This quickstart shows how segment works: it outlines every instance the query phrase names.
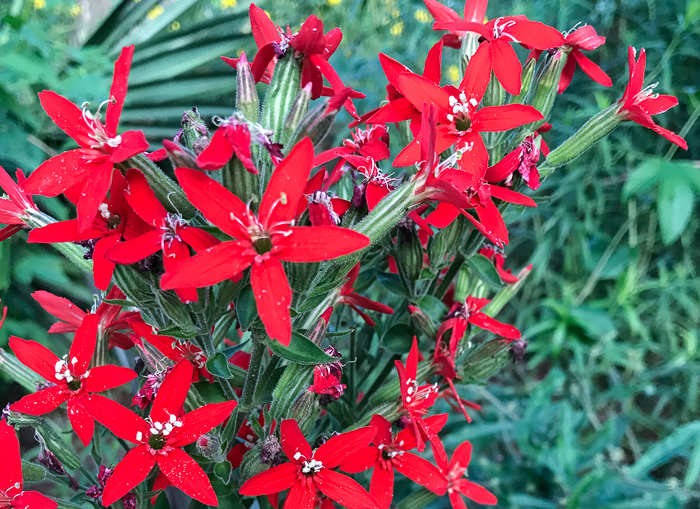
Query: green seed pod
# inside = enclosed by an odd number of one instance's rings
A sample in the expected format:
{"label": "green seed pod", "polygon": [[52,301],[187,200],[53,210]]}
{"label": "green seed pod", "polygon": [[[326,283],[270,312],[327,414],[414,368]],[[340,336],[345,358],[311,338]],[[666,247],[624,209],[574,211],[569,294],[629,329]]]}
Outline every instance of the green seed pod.
{"label": "green seed pod", "polygon": [[259,98],[254,77],[252,73],[250,64],[247,60],[245,53],[242,53],[237,66],[236,108],[250,121],[257,122],[259,115]]}
{"label": "green seed pod", "polygon": [[311,84],[309,83],[300,90],[285,118],[282,128],[282,134],[279,142],[285,146],[289,146],[289,143],[294,133],[306,115],[311,97]]}
{"label": "green seed pod", "polygon": [[240,473],[241,481],[243,482],[262,472],[268,470],[272,465],[263,462],[261,458],[263,443],[260,441],[252,447],[243,457],[240,467]]}
{"label": "green seed pod", "polygon": [[428,247],[428,252],[431,266],[435,267],[439,267],[445,264],[445,258],[448,253],[455,253],[459,247],[462,235],[464,222],[464,218],[460,215],[449,225],[435,234],[431,240]]}
{"label": "green seed pod", "polygon": [[415,281],[420,277],[423,263],[423,249],[417,234],[415,231],[408,231],[399,227],[399,238],[397,248],[395,254],[395,258],[400,271],[408,280]]}
{"label": "green seed pod", "polygon": [[182,303],[174,291],[156,291],[155,294],[157,305],[170,320],[181,329],[184,335],[189,336],[193,336],[197,333],[197,329],[189,313],[187,305]]}
{"label": "green seed pod", "polygon": [[485,381],[501,369],[508,361],[511,357],[511,341],[503,339],[494,339],[487,342],[469,353],[463,364],[458,370],[460,377],[466,381]]}
{"label": "green seed pod", "polygon": [[293,56],[292,51],[277,61],[274,73],[267,91],[262,110],[262,123],[264,127],[272,131],[271,141],[275,143],[280,142],[282,135],[282,127],[287,114],[291,109],[300,89],[301,73],[301,65],[299,60]]}

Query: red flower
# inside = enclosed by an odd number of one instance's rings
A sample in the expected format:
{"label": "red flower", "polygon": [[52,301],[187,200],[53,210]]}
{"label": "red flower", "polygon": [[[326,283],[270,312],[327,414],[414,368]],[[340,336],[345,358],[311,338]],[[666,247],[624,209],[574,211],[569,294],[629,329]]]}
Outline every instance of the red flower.
{"label": "red flower", "polygon": [[359,448],[367,445],[376,433],[376,428],[369,426],[334,436],[314,451],[300,431],[296,421],[289,419],[281,422],[281,445],[288,461],[256,475],[244,483],[240,490],[240,494],[246,496],[254,496],[272,494],[290,489],[284,507],[291,509],[313,509],[315,501],[317,489],[333,500],[350,509],[378,509],[379,507],[372,497],[354,480],[344,475],[332,470],[355,454]]}
{"label": "red flower", "polygon": [[104,125],[101,121],[100,107],[94,116],[86,107],[80,108],[63,97],[51,91],[42,91],[39,95],[42,106],[57,126],[77,142],[81,148],[68,151],[52,158],[42,164],[30,175],[25,184],[25,189],[30,193],[54,197],[73,187],[81,189],[78,203],[78,231],[82,232],[90,228],[110,186],[114,166],[148,149],[148,144],[142,131],[127,131],[118,136],[117,128],[127,90],[128,77],[134,50],[134,45],[123,48],[115,65],[114,76],[107,106]]}
{"label": "red flower", "polygon": [[516,171],[518,171],[527,185],[534,190],[538,189],[540,185],[540,176],[537,167],[541,153],[548,154],[548,148],[537,130],[533,135],[529,136],[517,147],[494,165],[489,167],[486,172],[484,177],[486,181],[493,183],[505,181],[505,185],[510,182],[509,177]]}
{"label": "red flower", "polygon": [[464,304],[460,303],[455,303],[448,314],[449,318],[442,323],[437,333],[438,339],[447,330],[452,329],[452,337],[459,341],[463,336],[469,324],[494,333],[509,339],[518,339],[522,336],[519,331],[511,325],[505,324],[496,320],[479,311],[491,301],[489,299],[479,298],[468,296]]}
{"label": "red flower", "polygon": [[332,183],[330,178],[323,167],[307,183],[303,193],[307,200],[301,199],[297,208],[296,217],[299,218],[306,209],[309,213],[309,221],[312,226],[336,226],[340,224],[341,216],[350,208],[350,202],[340,198],[330,196],[328,189]]}
{"label": "red flower", "polygon": [[644,75],[646,63],[646,56],[644,48],[640,52],[639,60],[635,62],[636,51],[631,45],[628,50],[629,72],[629,82],[621,99],[618,103],[619,107],[617,113],[621,118],[635,122],[654,131],[685,150],[688,148],[687,143],[682,137],[656,124],[650,116],[664,112],[678,104],[677,98],[667,95],[653,94],[654,84],[643,88]]}
{"label": "red flower", "polygon": [[590,51],[596,49],[605,43],[606,37],[598,36],[593,26],[585,25],[566,35],[563,45],[569,48],[570,52],[567,56],[566,62],[562,72],[557,92],[562,93],[570,84],[577,64],[585,74],[596,82],[604,86],[608,87],[612,86],[612,81],[606,73],[597,65],[585,56],[581,51]]}
{"label": "red flower", "polygon": [[243,165],[250,173],[258,174],[258,170],[253,165],[251,150],[251,135],[247,124],[233,117],[225,119],[221,119],[218,128],[212,137],[210,143],[197,158],[196,162],[199,167],[205,170],[218,170],[230,161],[234,154]]}
{"label": "red flower", "polygon": [[24,340],[13,336],[8,343],[19,361],[46,379],[49,385],[36,393],[28,395],[10,406],[10,410],[32,415],[43,415],[54,410],[64,402],[67,402],[68,416],[72,427],[84,445],[88,445],[93,435],[94,421],[85,408],[85,402],[89,394],[108,390],[122,385],[136,378],[136,373],[131,369],[109,365],[88,368],[95,350],[99,319],[96,315],[87,315],[77,330],[68,355],[60,359],[48,349],[37,342]]}
{"label": "red flower", "polygon": [[[136,214],[153,228],[136,237],[109,248],[105,254],[105,258],[121,264],[133,264],[163,250],[163,264],[166,271],[173,271],[185,260],[190,258],[190,247],[199,252],[220,243],[217,239],[202,229],[192,227],[178,214],[169,214],[159,201],[142,173],[137,169],[128,170],[126,177],[129,186],[124,193],[125,198]],[[175,289],[182,302],[193,302],[198,300],[196,288]]]}
{"label": "red flower", "polygon": [[[411,73],[401,74],[399,78],[400,90],[414,107],[422,111],[424,103],[433,104],[437,107],[437,126],[435,150],[438,155],[454,145],[456,149],[464,152],[459,162],[459,167],[473,176],[475,182],[482,177],[486,168],[489,156],[481,136],[481,132],[506,131],[525,124],[541,120],[543,115],[530,105],[514,104],[477,108],[485,92],[490,74],[479,76],[476,67],[484,64],[472,58],[459,88],[449,86],[440,87],[424,77]],[[419,138],[415,138],[395,159],[394,166],[407,166],[420,161],[420,145]]]}
{"label": "red flower", "polygon": [[431,429],[422,417],[427,414],[429,409],[434,403],[439,391],[437,384],[432,385],[428,384],[419,387],[417,381],[418,349],[415,335],[405,366],[398,360],[394,361],[399,377],[401,396],[401,410],[410,420],[411,427],[418,451],[422,452],[425,448],[424,436],[431,440],[435,439],[437,435]]}
{"label": "red flower", "polygon": [[501,279],[504,283],[513,284],[519,281],[515,275],[513,275],[511,269],[504,269],[505,255],[495,247],[484,247],[477,252],[493,261],[496,269]]}
{"label": "red flower", "polygon": [[484,24],[471,21],[462,21],[436,22],[433,26],[433,30],[448,30],[453,33],[468,32],[475,32],[484,39],[470,60],[466,74],[473,73],[478,73],[477,81],[488,80],[492,71],[504,89],[512,95],[520,94],[522,66],[515,51],[509,43],[515,42],[528,47],[543,50],[560,47],[564,42],[564,38],[560,32],[553,28],[542,23],[528,20],[525,16],[509,16],[494,19]]}
{"label": "red flower", "polygon": [[23,491],[23,483],[22,466],[19,442],[13,428],[6,423],[4,419],[0,421],[0,446],[3,456],[0,466],[0,509],[54,509],[58,508],[58,503],[48,498],[36,491]]}
{"label": "red flower", "polygon": [[[408,451],[414,449],[417,445],[412,429],[407,428],[392,436],[391,423],[379,415],[373,415],[370,425],[377,428],[377,433],[371,445],[358,450],[354,456],[341,464],[340,469],[349,473],[358,473],[374,467],[369,493],[377,502],[382,509],[388,509],[393,498],[394,478],[394,470],[404,475],[416,483],[442,496],[446,490],[447,481],[438,468],[428,461]],[[442,414],[425,419],[426,425],[435,435],[443,427],[447,419],[447,414]]]}
{"label": "red flower", "polygon": [[[309,391],[322,395],[328,396],[337,401],[343,394],[347,386],[341,383],[343,364],[339,361],[329,363],[316,365],[314,368],[314,384],[309,387]],[[333,357],[341,358],[342,356],[334,346],[324,348],[324,352]],[[333,401],[328,398],[327,401]]]}
{"label": "red flower", "polygon": [[13,181],[7,172],[0,165],[0,186],[7,196],[6,198],[0,198],[0,223],[8,225],[0,230],[0,242],[10,237],[25,227],[27,216],[27,211],[32,211],[39,212],[29,193],[25,191],[24,187],[25,179],[24,173],[19,168],[16,172],[17,182]]}
{"label": "red flower", "polygon": [[193,372],[192,365],[183,360],[168,374],[159,390],[147,419],[141,417],[119,404],[102,396],[90,396],[85,403],[86,408],[98,421],[123,440],[136,444],[116,466],[104,489],[102,504],[106,507],[114,503],[143,481],[157,464],[160,470],[173,485],[191,497],[206,505],[217,505],[217,498],[205,471],[181,448],[194,442],[202,435],[210,431],[226,419],[238,404],[233,401],[209,404],[183,415],[182,410],[185,399],[190,388]]}
{"label": "red flower", "polygon": [[394,310],[390,307],[384,304],[372,300],[368,298],[355,293],[353,288],[359,274],[360,268],[360,262],[358,262],[348,274],[346,281],[340,289],[337,303],[347,305],[361,316],[364,321],[370,326],[375,326],[376,324],[373,319],[358,308],[363,308],[369,310],[385,314],[393,314]]}
{"label": "red flower", "polygon": [[180,341],[173,337],[164,335],[157,334],[154,328],[147,324],[140,317],[128,322],[135,334],[131,336],[135,343],[142,346],[141,339],[145,340],[154,347],[167,358],[176,363],[186,360],[194,366],[193,377],[192,382],[198,382],[202,377],[213,383],[213,377],[206,368],[207,359],[202,350],[198,347],[186,341]]}
{"label": "red flower", "polygon": [[209,286],[236,275],[251,266],[251,282],[260,317],[270,337],[287,346],[291,339],[291,290],[281,262],[317,262],[336,258],[362,249],[371,243],[367,237],[354,231],[334,226],[300,227],[291,226],[308,179],[313,155],[313,147],[310,139],[306,138],[295,146],[275,170],[263,196],[257,216],[235,195],[197,170],[180,168],[175,172],[190,201],[213,223],[237,240],[227,241],[201,252],[180,264],[174,271],[166,273],[161,280],[162,289]]}
{"label": "red flower", "polygon": [[[116,263],[106,258],[105,253],[109,248],[118,244],[123,240],[129,240],[142,234],[149,227],[136,214],[126,200],[124,194],[127,184],[125,179],[119,172],[115,172],[112,178],[110,193],[110,197],[100,204],[99,208],[100,212],[95,218],[91,228],[81,231],[77,219],[58,222],[30,231],[27,242],[34,243],[44,243],[75,242],[88,248],[85,257],[93,260],[94,281],[97,288],[105,291],[109,286]],[[68,198],[73,198],[71,190]]]}
{"label": "red flower", "polygon": [[[140,316],[138,312],[132,311],[121,313],[122,307],[118,305],[101,302],[95,311],[89,313],[81,309],[67,299],[57,296],[45,291],[36,291],[31,295],[47,312],[60,320],[49,328],[48,333],[74,333],[88,315],[97,315],[99,324],[98,333],[106,335],[109,339],[110,348],[116,346],[123,349],[130,349],[134,344],[125,333],[117,332],[129,328],[127,320]],[[105,298],[107,300],[127,298],[118,287],[113,286]]]}
{"label": "red flower", "polygon": [[448,480],[447,493],[453,509],[468,509],[462,497],[463,496],[483,505],[495,505],[498,499],[491,493],[483,487],[462,477],[466,471],[471,459],[472,445],[468,442],[464,442],[456,448],[448,466],[446,461],[438,459],[438,463],[442,472]]}
{"label": "red flower", "polygon": [[[436,22],[446,23],[453,22],[467,21],[479,23],[483,23],[485,19],[488,4],[488,0],[466,0],[464,6],[464,14],[463,18],[455,11],[435,0],[424,0],[426,7],[434,18]],[[459,49],[461,45],[461,40],[467,33],[463,31],[451,31],[451,33],[443,36],[444,44],[454,48]]]}

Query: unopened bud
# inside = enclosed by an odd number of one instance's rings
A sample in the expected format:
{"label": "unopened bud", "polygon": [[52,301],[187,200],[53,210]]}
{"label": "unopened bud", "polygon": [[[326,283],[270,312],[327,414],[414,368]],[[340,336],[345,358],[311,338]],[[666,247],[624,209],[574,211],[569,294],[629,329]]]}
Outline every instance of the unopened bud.
{"label": "unopened bud", "polygon": [[294,402],[291,406],[289,414],[290,417],[298,422],[299,426],[303,433],[309,432],[314,423],[315,419],[310,419],[310,417],[316,415],[318,403],[318,396],[313,392],[308,391],[302,393]]}
{"label": "unopened bud", "polygon": [[282,128],[282,133],[279,141],[283,146],[287,146],[290,144],[290,140],[293,134],[302,121],[308,110],[309,103],[311,98],[311,83],[309,82],[299,91],[286,116]]}
{"label": "unopened bud", "polygon": [[200,454],[216,463],[222,463],[225,459],[222,450],[221,441],[218,437],[212,434],[206,434],[199,437],[196,442],[197,449]]}
{"label": "unopened bud", "polygon": [[521,338],[512,342],[511,347],[511,352],[513,356],[513,362],[521,362],[525,355],[528,342]]}
{"label": "unopened bud", "polygon": [[181,120],[182,132],[180,136],[175,141],[192,150],[196,141],[204,137],[208,139],[208,131],[207,127],[199,113],[198,109],[195,107],[190,110],[185,111]]}
{"label": "unopened bud", "polygon": [[309,137],[315,146],[321,143],[330,132],[335,121],[336,117],[346,100],[350,97],[351,89],[347,88],[340,91],[330,98],[322,101],[312,109],[308,111],[299,124],[296,129],[290,143],[293,143],[305,137]]}
{"label": "unopened bud", "polygon": [[259,98],[254,77],[252,73],[250,64],[247,60],[245,53],[242,53],[238,61],[237,68],[236,108],[249,120],[257,123],[259,115]]}
{"label": "unopened bud", "polygon": [[[168,140],[164,140],[163,143],[165,149],[172,163],[175,168],[183,167],[195,169],[199,169],[196,163],[196,156],[193,152],[176,142]],[[201,138],[207,140],[207,138]],[[200,140],[197,140],[196,144]]]}
{"label": "unopened bud", "polygon": [[299,59],[294,57],[293,52],[288,52],[286,55],[278,58],[270,84],[266,94],[262,110],[261,120],[264,127],[272,131],[271,142],[276,143],[281,140],[283,123],[300,89],[301,77],[301,63]]}
{"label": "unopened bud", "polygon": [[460,214],[452,223],[435,234],[429,243],[428,252],[431,266],[436,267],[442,267],[445,263],[445,258],[448,253],[453,253],[455,249],[460,247],[464,223],[464,219]]}
{"label": "unopened bud", "polygon": [[426,313],[416,306],[412,305],[408,305],[408,310],[411,316],[411,320],[417,328],[423,332],[428,338],[434,338],[437,332],[437,330],[433,321]]}
{"label": "unopened bud", "polygon": [[263,442],[259,442],[254,446],[243,456],[240,467],[240,473],[241,481],[244,481],[256,475],[269,469],[272,465],[261,460]]}
{"label": "unopened bud", "polygon": [[463,365],[458,370],[460,377],[466,381],[485,381],[498,371],[509,361],[512,341],[505,339],[494,339],[487,342],[468,354]]}
{"label": "unopened bud", "polygon": [[531,105],[543,115],[544,119],[530,125],[531,130],[535,130],[547,121],[550,115],[551,110],[558,93],[558,88],[564,64],[566,60],[566,53],[561,50],[557,50],[554,54],[550,56],[542,69],[536,78],[536,85]]}
{"label": "unopened bud", "polygon": [[123,497],[122,500],[122,504],[124,509],[137,509],[137,502],[136,497],[133,493],[129,493]]}
{"label": "unopened bud", "polygon": [[399,228],[399,232],[397,249],[395,253],[395,257],[399,270],[407,280],[416,281],[420,276],[423,264],[423,249],[421,243],[415,230],[408,230]]}
{"label": "unopened bud", "polygon": [[519,94],[512,99],[512,103],[518,103],[525,104],[526,98],[532,89],[533,81],[537,60],[533,58],[529,58],[523,67],[521,78],[521,89]]}

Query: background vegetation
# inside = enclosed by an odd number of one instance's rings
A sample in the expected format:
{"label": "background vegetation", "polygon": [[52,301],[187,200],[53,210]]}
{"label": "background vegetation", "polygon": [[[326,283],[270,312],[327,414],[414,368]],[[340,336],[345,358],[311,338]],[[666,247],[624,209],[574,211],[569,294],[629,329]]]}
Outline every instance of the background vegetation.
{"label": "background vegetation", "polygon": [[[662,118],[663,125],[686,136],[691,149],[686,153],[675,152],[665,140],[636,125],[622,127],[588,153],[546,181],[537,195],[537,210],[512,212],[515,223],[507,264],[515,269],[533,262],[533,275],[508,313],[530,342],[525,362],[509,367],[485,387],[472,387],[462,395],[485,406],[469,426],[456,419],[454,440],[472,440],[476,452],[470,476],[497,494],[502,508],[671,508],[700,506],[700,337],[700,279],[698,275],[698,217],[692,212],[700,187],[698,127],[695,122],[700,114],[700,0],[520,0],[512,2],[491,1],[489,16],[522,13],[566,31],[581,22],[592,24],[609,42],[592,55],[614,80],[613,90],[603,89],[580,74],[554,107],[552,132],[545,139],[554,147],[592,115],[618,98],[627,82],[626,45],[648,49],[648,83],[659,81],[659,90],[678,96],[682,105]],[[247,3],[233,0],[114,0],[110,16],[96,20],[100,2],[64,0],[11,0],[0,6],[0,162],[9,172],[18,166],[29,171],[61,148],[66,138],[55,131],[37,103],[36,92],[48,87],[76,101],[99,101],[107,95],[111,60],[122,44],[136,42],[137,50],[123,126],[142,127],[155,142],[176,132],[183,109],[196,105],[207,115],[224,112],[233,100],[234,73],[217,57],[254,49],[247,25]],[[333,63],[348,85],[369,94],[360,110],[365,111],[382,99],[384,83],[376,55],[381,50],[420,71],[426,50],[438,38],[430,29],[431,18],[419,1],[375,0],[280,1],[260,3],[278,23],[296,27],[310,12],[319,15],[329,27],[342,26],[345,38]],[[45,341],[50,319],[29,296],[34,290],[47,289],[88,307],[92,301],[87,282],[64,259],[41,247],[26,245],[22,234],[0,245],[0,296],[10,312],[0,337],[2,347],[10,334]],[[456,54],[446,49],[445,81],[456,80]],[[56,216],[67,217],[68,209],[57,200],[39,202]],[[0,405],[17,398],[11,385],[0,385]],[[444,2],[460,11],[462,0]]]}

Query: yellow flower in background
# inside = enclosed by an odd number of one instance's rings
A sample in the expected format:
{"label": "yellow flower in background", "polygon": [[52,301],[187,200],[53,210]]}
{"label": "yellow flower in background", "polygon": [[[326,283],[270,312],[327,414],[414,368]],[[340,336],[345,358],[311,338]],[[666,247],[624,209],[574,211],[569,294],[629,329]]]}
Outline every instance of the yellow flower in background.
{"label": "yellow flower in background", "polygon": [[81,14],[83,10],[82,6],[78,4],[74,4],[70,9],[69,12],[72,17],[77,17]]}
{"label": "yellow flower in background", "polygon": [[343,1],[341,0],[327,0],[327,4],[330,6],[335,6],[341,3]]}
{"label": "yellow flower in background", "polygon": [[34,8],[39,10],[44,8],[46,5],[46,1],[44,0],[34,0]]}
{"label": "yellow flower in background", "polygon": [[404,24],[403,21],[398,21],[391,26],[390,30],[390,34],[394,36],[397,36],[403,33],[404,28]]}
{"label": "yellow flower in background", "polygon": [[148,12],[146,17],[150,20],[154,20],[160,16],[161,15],[162,15],[165,10],[163,6],[162,5],[158,5],[154,7]]}
{"label": "yellow flower in background", "polygon": [[168,26],[169,31],[176,31],[180,29],[181,27],[181,25],[179,21],[175,20]]}
{"label": "yellow flower in background", "polygon": [[391,14],[393,18],[397,18],[399,17],[401,13],[400,13],[399,9],[394,9]]}
{"label": "yellow flower in background", "polygon": [[221,0],[221,8],[224,9],[232,8],[236,6],[237,4],[237,0]]}
{"label": "yellow flower in background", "polygon": [[420,8],[415,11],[414,15],[415,19],[421,23],[429,23],[432,19],[432,18],[427,10],[425,9]]}
{"label": "yellow flower in background", "polygon": [[460,77],[460,72],[459,68],[455,65],[451,65],[447,70],[447,76],[451,83],[455,84],[455,85],[459,83]]}

